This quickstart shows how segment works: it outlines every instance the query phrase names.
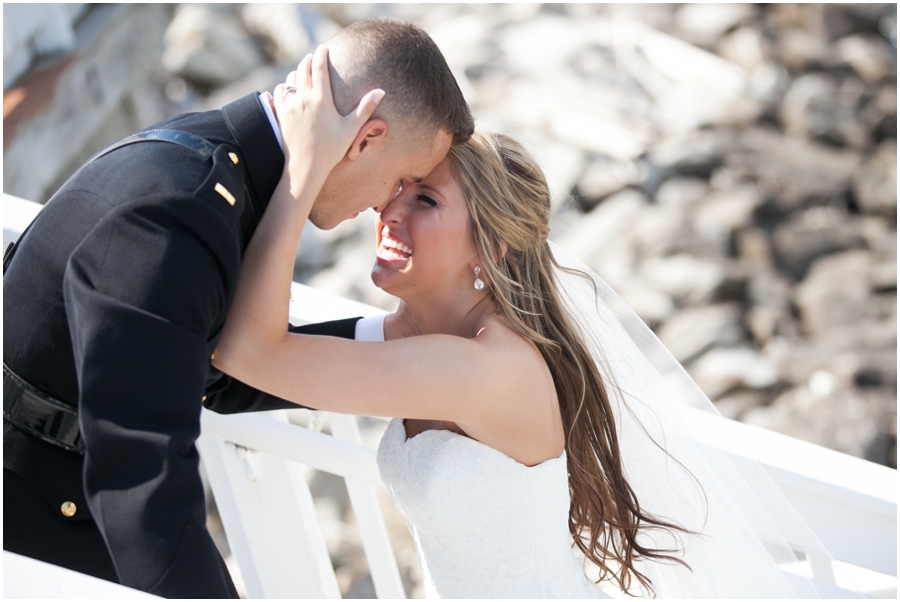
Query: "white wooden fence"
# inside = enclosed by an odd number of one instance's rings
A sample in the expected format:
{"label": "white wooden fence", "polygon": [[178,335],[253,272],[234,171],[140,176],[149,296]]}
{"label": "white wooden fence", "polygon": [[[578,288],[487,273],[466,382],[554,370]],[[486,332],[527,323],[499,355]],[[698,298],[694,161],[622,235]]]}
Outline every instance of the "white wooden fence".
{"label": "white wooden fence", "polygon": [[[202,434],[198,445],[226,531],[249,597],[308,598],[341,597],[301,463],[345,478],[376,591],[380,598],[401,598],[405,595],[374,488],[382,486],[375,462],[375,451],[362,445],[355,417],[328,413],[332,435],[326,435],[288,423],[285,411],[222,416],[205,410],[201,417]],[[897,597],[897,471],[769,431],[735,422],[730,423],[741,444],[714,438],[714,429],[705,428],[705,414],[687,408],[683,417],[698,442],[721,450],[738,466],[756,466],[756,457],[813,531],[835,557],[822,563],[813,558],[784,570],[793,578],[811,578],[823,596],[843,597],[858,589],[874,597]],[[291,321],[298,324],[358,315],[373,316],[382,311],[294,283]],[[4,244],[15,239],[40,209],[39,205],[4,195]],[[6,569],[4,573],[4,593],[24,597],[59,597],[32,578]],[[5,567],[18,566],[20,557],[4,553]],[[74,573],[65,579],[82,579],[85,585],[97,580]],[[65,569],[46,566],[47,576]],[[36,565],[27,559],[32,574]]]}

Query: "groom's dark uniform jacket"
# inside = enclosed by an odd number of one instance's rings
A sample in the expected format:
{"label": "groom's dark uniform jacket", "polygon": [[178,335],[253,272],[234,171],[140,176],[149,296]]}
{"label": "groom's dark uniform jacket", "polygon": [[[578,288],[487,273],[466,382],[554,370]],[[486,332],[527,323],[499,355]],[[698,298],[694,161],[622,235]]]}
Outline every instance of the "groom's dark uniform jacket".
{"label": "groom's dark uniform jacket", "polygon": [[[295,407],[221,374],[209,365],[235,291],[242,254],[280,178],[285,160],[256,93],[214,111],[178,116],[151,128],[187,132],[211,142],[211,157],[166,141],[147,141],[118,148],[87,164],[54,195],[21,241],[3,279],[4,442],[4,548],[166,597],[234,597],[234,588],[205,526],[205,506],[196,450],[201,405],[222,413]],[[35,415],[47,408],[29,407],[13,387],[18,378],[36,391],[32,396],[50,395],[71,411],[49,414],[54,421],[71,421],[72,436],[61,445],[43,432],[61,432],[59,425],[34,426]],[[353,338],[353,320],[304,327],[309,332]],[[21,399],[18,408],[6,399]]]}

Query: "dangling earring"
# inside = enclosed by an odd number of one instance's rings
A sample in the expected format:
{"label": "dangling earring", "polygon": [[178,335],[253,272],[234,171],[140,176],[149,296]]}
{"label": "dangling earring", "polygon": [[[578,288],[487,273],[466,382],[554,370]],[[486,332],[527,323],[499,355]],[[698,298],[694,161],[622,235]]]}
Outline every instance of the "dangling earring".
{"label": "dangling earring", "polygon": [[481,271],[480,267],[476,265],[474,268],[474,272],[476,276],[474,283],[474,288],[479,291],[483,290],[485,285],[483,281],[478,277]]}

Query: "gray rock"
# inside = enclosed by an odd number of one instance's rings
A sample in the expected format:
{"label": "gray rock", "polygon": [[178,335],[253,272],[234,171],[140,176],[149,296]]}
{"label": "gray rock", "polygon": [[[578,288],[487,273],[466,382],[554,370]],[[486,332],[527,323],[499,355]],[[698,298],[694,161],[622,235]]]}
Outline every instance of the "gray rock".
{"label": "gray rock", "polygon": [[728,190],[714,193],[705,198],[694,209],[691,221],[695,229],[702,237],[721,244],[726,244],[731,238],[732,233],[737,230],[751,225],[753,212],[764,201],[757,185],[748,183]]}
{"label": "gray rock", "polygon": [[[609,246],[613,240],[618,240],[622,233],[648,203],[646,196],[636,190],[624,190],[608,198],[584,216],[584,218],[563,236],[558,241],[561,246],[593,267],[594,260],[601,250]],[[607,274],[600,272],[604,278],[608,278]]]}
{"label": "gray rock", "polygon": [[263,61],[262,54],[236,17],[228,12],[214,9],[207,5],[181,5],[165,33],[165,48],[162,58],[163,65],[171,72],[189,80],[205,85],[219,86],[237,80]]}
{"label": "gray rock", "polygon": [[751,408],[761,406],[766,403],[766,395],[758,391],[742,389],[743,390],[736,390],[714,401],[715,408],[726,418],[734,420],[741,420],[742,415]]}
{"label": "gray rock", "polygon": [[834,61],[831,47],[827,38],[822,34],[798,28],[791,28],[781,34],[778,39],[777,46],[778,55],[782,63],[790,70],[796,72],[801,71],[815,64],[828,65]]}
{"label": "gray rock", "polygon": [[654,328],[665,321],[675,311],[675,306],[670,297],[637,278],[631,278],[625,284],[618,286],[616,291],[625,302],[649,327]]}
{"label": "gray rock", "polygon": [[733,145],[732,139],[726,131],[712,129],[695,130],[667,136],[654,145],[648,154],[648,160],[653,164],[667,170],[671,173],[707,177],[715,167],[721,166],[723,159]]}
{"label": "gray rock", "polygon": [[762,65],[771,51],[767,48],[767,44],[760,31],[751,26],[743,26],[723,38],[718,45],[718,53],[724,58],[742,67],[751,73]]}
{"label": "gray rock", "polygon": [[871,293],[870,267],[872,263],[872,256],[868,251],[856,250],[818,259],[812,265],[808,275],[797,287],[795,297],[805,331],[813,336],[821,334],[842,326],[849,326],[859,323],[866,317]]}
{"label": "gray rock", "polygon": [[735,388],[765,389],[775,384],[778,378],[778,371],[772,361],[749,347],[740,346],[731,348],[714,348],[703,355],[691,364],[689,372],[700,387],[711,399],[716,399]]}
{"label": "gray rock", "polygon": [[678,31],[690,41],[702,45],[709,45],[716,41],[727,31],[739,25],[753,16],[754,9],[752,5],[744,4],[684,4],[677,9],[675,15],[675,25]]}
{"label": "gray rock", "polygon": [[676,254],[680,246],[684,244],[685,238],[692,236],[686,221],[687,212],[676,204],[662,204],[658,203],[644,209],[629,228],[629,236],[634,242],[636,250],[642,260],[652,257],[661,257]]}
{"label": "gray rock", "polygon": [[697,203],[706,196],[710,187],[704,179],[693,177],[676,177],[667,180],[660,186],[655,195],[657,204],[674,208],[680,211],[688,211]]}
{"label": "gray rock", "polygon": [[773,257],[769,237],[765,230],[758,228],[746,228],[739,232],[735,238],[735,249],[739,260],[758,269],[763,269],[772,265]]}
{"label": "gray rock", "polygon": [[592,207],[604,198],[629,186],[637,185],[641,178],[641,173],[637,164],[632,161],[616,161],[601,157],[593,160],[588,164],[575,186],[581,204]]}
{"label": "gray rock", "polygon": [[714,345],[725,345],[737,343],[743,336],[743,329],[741,325],[741,306],[736,303],[728,303],[699,308],[683,309],[674,314],[658,331],[658,337],[680,363],[687,363]]}
{"label": "gray rock", "polygon": [[287,67],[279,68],[266,65],[261,65],[253,69],[246,75],[234,81],[219,88],[200,100],[194,110],[215,110],[251,92],[274,91],[275,86],[283,82],[286,76],[291,70]]}
{"label": "gray rock", "polygon": [[836,53],[840,60],[853,68],[859,76],[869,83],[875,83],[890,75],[896,75],[896,56],[891,56],[883,38],[875,34],[855,34],[839,40],[835,45]]}
{"label": "gray rock", "polygon": [[853,187],[856,203],[863,212],[880,215],[895,221],[897,210],[897,145],[896,140],[885,140],[876,150],[873,154],[853,176]]}
{"label": "gray rock", "polygon": [[769,267],[761,267],[750,277],[747,286],[747,300],[751,304],[745,316],[745,323],[757,344],[764,346],[775,336],[795,337],[800,335],[800,327],[793,315],[791,307],[792,293],[790,284],[784,276]]}
{"label": "gray rock", "polygon": [[662,292],[670,296],[678,303],[689,306],[702,304],[708,302],[713,298],[713,294],[724,282],[727,274],[723,262],[684,254],[680,254],[668,257],[653,257],[644,261],[639,268],[639,273],[644,280]]}
{"label": "gray rock", "polygon": [[742,419],[746,423],[772,430],[852,455],[887,464],[886,446],[880,444],[886,437],[889,424],[896,420],[896,400],[882,393],[837,389],[827,395],[818,395],[806,385],[789,390],[780,396],[770,406],[751,408],[743,414]]}
{"label": "gray rock", "polygon": [[249,32],[267,41],[267,53],[276,63],[294,66],[318,44],[325,42],[342,28],[311,5],[299,4],[275,4],[247,3],[240,8],[240,17]]}
{"label": "gray rock", "polygon": [[774,247],[780,261],[796,279],[803,276],[811,262],[819,256],[854,248],[864,248],[866,244],[858,219],[854,219],[843,210],[833,207],[813,207],[794,215],[788,222],[778,225],[773,236]]}
{"label": "gray rock", "polygon": [[781,106],[780,117],[787,133],[794,136],[813,139],[819,137],[858,148],[865,147],[868,140],[868,129],[856,118],[856,110],[865,91],[864,85],[855,78],[851,77],[840,83],[835,78],[817,73],[800,76],[795,80],[785,95]]}

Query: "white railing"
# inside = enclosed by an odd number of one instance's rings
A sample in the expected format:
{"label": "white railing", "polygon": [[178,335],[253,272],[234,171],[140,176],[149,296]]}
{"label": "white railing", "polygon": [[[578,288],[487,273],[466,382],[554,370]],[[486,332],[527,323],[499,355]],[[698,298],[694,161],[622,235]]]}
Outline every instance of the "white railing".
{"label": "white railing", "polygon": [[[288,423],[285,411],[224,416],[203,410],[201,418],[202,434],[198,444],[229,541],[250,597],[340,597],[337,583],[301,464],[345,478],[378,597],[403,598],[404,592],[374,488],[382,486],[375,462],[375,451],[361,445],[355,417],[326,413],[333,435],[325,435]],[[749,481],[759,462],[833,556],[834,562],[810,557],[785,571],[794,578],[811,578],[823,595],[842,597],[857,589],[875,597],[897,597],[897,471],[759,428],[731,421],[732,432],[738,440],[729,440],[705,425],[706,415],[686,408],[683,417],[697,442],[723,452],[739,470],[745,467]],[[376,315],[382,311],[294,283],[292,291],[291,321],[298,324],[359,315]],[[15,238],[41,207],[4,194],[4,243]],[[4,594],[13,575],[5,573]]]}

